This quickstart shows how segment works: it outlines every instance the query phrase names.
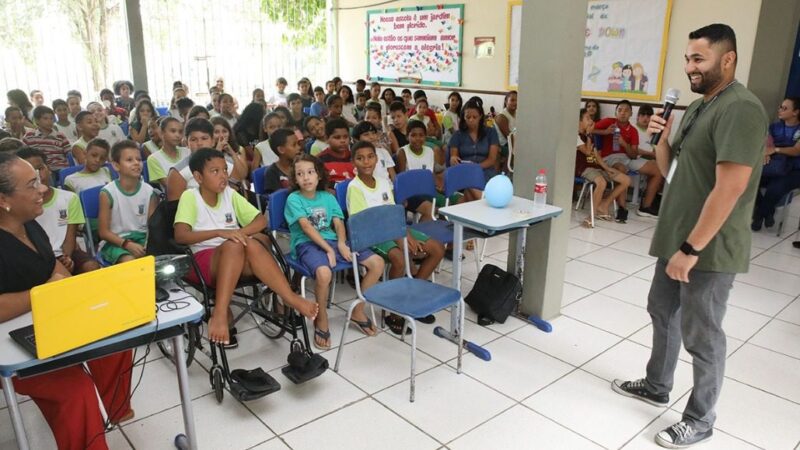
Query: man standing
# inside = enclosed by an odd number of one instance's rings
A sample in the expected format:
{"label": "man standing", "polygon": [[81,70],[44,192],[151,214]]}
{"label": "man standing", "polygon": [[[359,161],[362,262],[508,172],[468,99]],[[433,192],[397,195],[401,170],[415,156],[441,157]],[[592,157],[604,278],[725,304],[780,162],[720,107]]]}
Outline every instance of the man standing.
{"label": "man standing", "polygon": [[734,78],[737,58],[735,33],[728,25],[712,24],[690,33],[685,65],[692,91],[704,95],[689,106],[682,119],[675,140],[668,144],[672,121],[653,114],[648,129],[650,133],[663,133],[656,147],[656,162],[667,183],[658,223],[649,254],[659,258],[648,299],[648,308],[653,324],[653,345],[645,378],[633,381],[614,380],[611,387],[615,392],[659,406],[668,405],[682,338],[686,349],[693,357],[694,386],[681,420],[657,434],[655,440],[659,445],[670,448],[684,448],[711,439],[716,416],[714,409],[723,383],[726,352],[726,338],[721,326],[730,289],[736,273],[746,272],[748,268],[751,235],[749,224],[761,170],[768,119],[760,101]]}

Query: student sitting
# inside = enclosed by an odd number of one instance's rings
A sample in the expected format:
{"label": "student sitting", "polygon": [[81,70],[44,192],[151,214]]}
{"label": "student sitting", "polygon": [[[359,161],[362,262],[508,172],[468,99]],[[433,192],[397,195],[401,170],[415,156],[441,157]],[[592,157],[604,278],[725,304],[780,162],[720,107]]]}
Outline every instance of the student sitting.
{"label": "student sitting", "polygon": [[[153,153],[147,160],[150,182],[160,184],[165,187],[169,171],[177,164],[189,156],[191,152],[188,148],[182,147],[178,147],[182,139],[182,127],[180,122],[174,117],[164,117],[159,120],[161,141],[162,146],[160,150]],[[184,132],[188,133],[190,129],[187,122]]]}
{"label": "student sitting", "polygon": [[327,117],[327,107],[325,103],[325,93],[322,87],[318,86],[314,88],[314,97],[315,101],[310,105],[309,115],[316,117],[323,118]]}
{"label": "student sitting", "polygon": [[141,179],[142,167],[141,156],[137,144],[129,140],[123,140],[114,145],[111,150],[112,165],[119,174],[119,179],[108,184],[102,189],[100,194],[98,224],[99,236],[102,241],[100,253],[104,260],[112,264],[129,261],[144,256],[147,234],[147,221],[155,209],[158,199],[151,186]]}
{"label": "student sitting", "polygon": [[278,159],[266,170],[264,184],[265,191],[262,194],[270,194],[280,189],[289,187],[289,182],[292,162],[297,155],[301,153],[300,146],[296,134],[291,130],[286,128],[282,128],[275,131],[271,136],[270,143],[272,150]]}
{"label": "student sitting", "polygon": [[52,104],[56,119],[53,125],[54,129],[62,133],[66,137],[70,144],[70,147],[78,138],[78,136],[75,124],[69,117],[69,111],[67,103],[61,99],[55,99]]}
{"label": "student sitting", "polygon": [[153,154],[157,153],[161,148],[162,144],[161,130],[160,128],[159,119],[152,119],[148,125],[148,134],[150,139],[143,143],[142,148],[141,148],[143,156],[146,160],[146,163],[149,163],[149,157]]}
{"label": "student sitting", "polygon": [[66,176],[63,187],[79,195],[84,190],[111,182],[113,178],[110,170],[106,165],[111,147],[106,141],[100,138],[96,138],[87,143],[84,169]]}
{"label": "student sitting", "polygon": [[356,96],[354,112],[354,116],[356,120],[360,121],[365,119],[367,101],[369,97],[366,92],[359,92]]}
{"label": "student sitting", "polygon": [[381,115],[381,110],[378,104],[374,103],[367,104],[364,119],[365,120],[372,123],[378,131],[378,136],[377,145],[380,147],[390,149],[396,145],[393,141],[394,138],[392,133],[387,133],[384,127],[384,116]]}
{"label": "student sitting", "polygon": [[343,99],[337,94],[332,94],[326,98],[327,113],[326,120],[331,120],[343,118],[342,113],[344,105]]}
{"label": "student sitting", "polygon": [[407,127],[408,121],[407,110],[404,104],[400,101],[394,101],[389,107],[391,123],[392,123],[390,137],[392,154],[396,155],[400,148],[408,145],[407,132]]}
{"label": "student sitting", "polygon": [[[291,234],[291,248],[292,256],[298,259],[315,278],[315,297],[319,307],[319,313],[314,323],[315,327],[314,345],[321,350],[331,348],[330,334],[326,307],[332,276],[332,269],[339,263],[350,262],[353,258],[347,245],[343,214],[335,197],[326,191],[327,175],[321,161],[313,156],[302,154],[294,159],[290,175],[291,193],[287,200],[285,215]],[[384,263],[380,257],[368,251],[358,254],[358,262],[367,268],[367,272],[361,283],[362,289],[366,289],[375,284],[382,274]],[[377,331],[371,319],[367,318],[363,303],[355,307],[351,321],[366,335],[373,336]]]}
{"label": "student sitting", "polygon": [[327,137],[328,148],[318,154],[318,158],[323,162],[332,188],[335,183],[355,177],[349,146],[350,141],[349,134],[349,129],[344,119],[334,119],[326,123],[325,128]]}
{"label": "student sitting", "polygon": [[87,110],[93,114],[97,123],[99,126],[98,136],[106,140],[112,146],[116,143],[126,139],[125,135],[121,128],[117,124],[110,121],[107,114],[107,110],[99,103],[93,102],[87,105]]}
{"label": "student sitting", "polygon": [[76,165],[85,164],[85,152],[88,142],[97,137],[99,132],[99,125],[96,120],[94,115],[88,111],[80,111],[75,118],[76,129],[79,136],[79,140],[75,141],[72,147],[72,155]]}
{"label": "student sitting", "polygon": [[158,116],[152,103],[148,100],[144,99],[139,102],[135,110],[135,114],[130,122],[129,131],[131,139],[140,144],[142,144],[150,139],[149,132],[151,128],[150,124],[157,120]]}
{"label": "student sitting", "polygon": [[[377,162],[374,168],[374,176],[381,178],[393,183],[396,175],[394,168],[396,164],[388,150],[377,146],[378,134],[377,130],[373,124],[366,121],[361,121],[353,128],[352,135],[354,141],[365,141],[373,145],[377,158]],[[353,155],[355,159],[355,153]]]}
{"label": "student sitting", "polygon": [[[612,221],[613,217],[609,213],[609,207],[614,200],[625,196],[631,179],[624,173],[610,167],[601,157],[594,145],[592,134],[594,123],[589,112],[584,108],[580,110],[579,132],[578,136],[575,175],[584,178],[586,183],[595,183],[594,195],[592,199],[595,217],[600,220]],[[616,184],[611,194],[604,198],[607,183],[612,181]],[[583,221],[584,227],[592,227],[591,217]]]}
{"label": "student sitting", "polygon": [[263,116],[261,127],[260,142],[255,145],[255,149],[254,156],[251,167],[251,171],[263,166],[269,166],[277,160],[276,156],[272,149],[269,141],[270,137],[277,129],[281,128],[281,119],[279,114],[271,112]]}
{"label": "student sitting", "polygon": [[43,196],[43,214],[37,217],[36,220],[46,233],[50,240],[50,244],[57,259],[72,274],[77,274],[99,269],[100,265],[78,246],[76,240],[79,226],[85,223],[82,207],[78,196],[74,193],[51,187],[49,183],[50,179],[50,171],[45,163],[46,157],[42,151],[31,147],[24,147],[17,152],[17,156],[29,162],[39,174],[40,181],[47,189]]}
{"label": "student sitting", "polygon": [[267,102],[268,108],[272,109],[278,106],[288,106],[287,95],[285,92],[285,90],[288,85],[287,80],[283,77],[279,77],[276,81],[275,86],[276,90],[271,96]]}
{"label": "student sitting", "polygon": [[[407,170],[415,170],[420,169],[429,170],[433,175],[435,168],[435,157],[433,149],[424,145],[427,131],[426,127],[422,122],[415,120],[411,120],[407,126],[409,144],[401,148],[397,154],[397,172],[403,172]],[[421,214],[420,221],[428,221],[433,220],[432,212],[433,208],[432,199],[420,196],[415,196],[410,198],[406,202],[406,210]]]}
{"label": "student sitting", "polygon": [[417,98],[415,113],[409,117],[410,120],[417,120],[423,123],[426,127],[427,136],[437,140],[441,133],[440,129],[437,123],[428,116],[429,107],[427,98],[423,97]]}
{"label": "student sitting", "polygon": [[[373,143],[365,141],[358,141],[353,148],[353,159],[358,175],[348,186],[347,193],[347,208],[350,215],[355,214],[365,209],[386,204],[394,204],[391,182],[386,178],[380,177],[376,173],[380,161]],[[419,267],[416,271],[415,277],[421,279],[428,279],[444,256],[444,245],[422,233],[409,228],[407,237],[409,253],[414,261],[420,261]],[[372,248],[374,252],[382,257],[391,264],[388,275],[390,279],[400,278],[405,272],[405,265],[402,241],[386,241]],[[392,314],[385,320],[391,330],[397,334],[402,334],[404,327],[404,320],[399,316]],[[431,315],[419,320],[425,323],[433,323],[436,319]]]}
{"label": "student sitting", "polygon": [[[189,160],[189,167],[198,186],[182,193],[175,218],[175,239],[179,244],[190,245],[204,281],[215,288],[215,306],[208,323],[210,342],[234,345],[235,341],[229,329],[232,318],[229,306],[235,287],[241,277],[255,277],[270,287],[285,302],[304,316],[313,319],[318,315],[317,305],[306,300],[294,293],[273,257],[266,248],[266,237],[261,234],[267,225],[266,218],[243,197],[228,186],[227,173],[227,163],[222,152],[209,148],[202,148],[193,153]],[[192,270],[188,277],[191,281],[200,282]]]}
{"label": "student sitting", "polygon": [[[247,163],[245,157],[233,149],[229,140],[221,131],[226,122],[215,116],[216,126],[204,119],[196,118],[186,124],[184,132],[189,150],[193,153],[201,148],[213,147],[223,152],[226,156],[229,183],[239,184],[240,180],[244,180],[247,175]],[[167,200],[179,200],[184,190],[198,187],[196,179],[192,175],[189,165],[189,156],[172,167],[167,178]]]}
{"label": "student sitting", "polygon": [[27,133],[34,130],[26,126],[26,119],[21,109],[16,106],[9,106],[4,112],[6,127],[5,131],[9,133],[11,137],[22,140]]}
{"label": "student sitting", "polygon": [[[288,105],[288,110],[289,114],[287,118],[287,122],[283,125],[290,128],[302,130],[305,119],[308,115],[304,113],[304,101],[300,94],[293,93],[288,95],[287,99]],[[283,107],[276,107],[274,112],[279,112]]]}
{"label": "student sitting", "polygon": [[41,150],[46,156],[46,163],[50,169],[56,171],[65,168],[69,166],[67,156],[70,147],[69,142],[63,134],[54,129],[55,116],[53,110],[46,106],[37,106],[33,111],[33,116],[37,125],[36,129],[25,134],[22,140],[27,145]]}
{"label": "student sitting", "polygon": [[306,146],[306,152],[313,156],[317,156],[328,147],[327,141],[327,137],[325,133],[325,122],[318,117],[310,116],[305,119],[304,128],[310,137],[307,141]]}

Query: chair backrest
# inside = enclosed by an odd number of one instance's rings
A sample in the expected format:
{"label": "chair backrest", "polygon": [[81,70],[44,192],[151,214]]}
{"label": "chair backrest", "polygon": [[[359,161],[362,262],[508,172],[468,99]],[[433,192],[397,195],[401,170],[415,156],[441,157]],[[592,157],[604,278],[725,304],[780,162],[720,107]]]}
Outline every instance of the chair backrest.
{"label": "chair backrest", "polygon": [[146,183],[150,183],[149,173],[149,169],[145,158],[142,162],[143,166],[142,167],[142,171],[141,175],[143,179]]}
{"label": "chair backrest", "polygon": [[288,189],[281,189],[269,195],[268,212],[269,226],[271,230],[281,232],[289,232],[284,213],[289,193]]}
{"label": "chair backrest", "polygon": [[486,183],[483,170],[479,164],[463,163],[447,168],[444,173],[444,193],[447,198],[459,191],[466,189],[475,189],[484,190]]}
{"label": "chair backrest", "polygon": [[66,177],[74,173],[81,171],[84,167],[84,165],[74,165],[69,167],[61,169],[59,172],[58,185],[59,188],[63,188]]}
{"label": "chair backrest", "polygon": [[100,191],[105,186],[98,186],[84,190],[79,195],[86,219],[97,219],[99,215],[99,205]]}
{"label": "chair backrest", "polygon": [[119,176],[118,172],[114,169],[112,164],[111,162],[107,162],[105,165],[109,170],[113,179],[117,179],[120,177]]}
{"label": "chair backrest", "polygon": [[353,179],[347,179],[340,182],[335,185],[335,189],[336,197],[338,203],[341,209],[347,218],[347,190],[350,183]]}
{"label": "chair backrest", "polygon": [[398,204],[406,201],[409,197],[418,196],[424,196],[432,198],[436,197],[436,188],[433,174],[430,170],[422,169],[410,170],[398,174],[395,179],[394,188],[394,194],[395,200]]}
{"label": "chair backrest", "polygon": [[69,166],[71,167],[76,165],[73,154],[71,148],[67,153],[67,158]]}
{"label": "chair backrest", "polygon": [[264,166],[265,167],[260,167],[253,171],[252,175],[252,179],[256,195],[264,194],[265,186],[265,174],[268,167]]}
{"label": "chair backrest", "polygon": [[406,238],[405,208],[401,205],[382,205],[365,209],[351,216],[348,221],[348,231],[351,250],[357,252],[391,240]]}
{"label": "chair backrest", "polygon": [[123,131],[125,137],[128,138],[129,136],[129,123],[126,121],[124,121],[119,124],[120,129]]}

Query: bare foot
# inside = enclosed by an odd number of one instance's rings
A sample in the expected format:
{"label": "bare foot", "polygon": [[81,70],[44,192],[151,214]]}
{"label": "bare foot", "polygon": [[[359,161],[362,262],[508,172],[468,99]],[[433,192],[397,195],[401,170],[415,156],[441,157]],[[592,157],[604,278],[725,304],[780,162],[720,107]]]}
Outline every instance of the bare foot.
{"label": "bare foot", "polygon": [[286,301],[289,305],[295,309],[302,315],[310,319],[316,319],[317,315],[319,311],[318,303],[306,300],[299,296],[297,296],[294,298]]}

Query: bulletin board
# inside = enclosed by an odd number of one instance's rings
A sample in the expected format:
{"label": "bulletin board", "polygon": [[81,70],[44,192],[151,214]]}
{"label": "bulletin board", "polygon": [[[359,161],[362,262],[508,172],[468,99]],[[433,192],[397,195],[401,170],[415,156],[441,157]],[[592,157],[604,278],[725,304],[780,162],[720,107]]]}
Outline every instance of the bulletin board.
{"label": "bulletin board", "polygon": [[373,10],[367,12],[367,58],[368,78],[374,81],[401,82],[441,86],[461,86],[462,62],[464,4],[455,4]]}
{"label": "bulletin board", "polygon": [[[641,0],[588,0],[582,86],[582,97],[627,98],[637,100],[660,100],[664,63],[666,55],[672,0],[648,0],[647,7],[642,7]],[[522,2],[518,0],[508,2],[508,17],[507,22],[509,49],[507,57],[507,84],[509,89],[516,89],[518,81]]]}

